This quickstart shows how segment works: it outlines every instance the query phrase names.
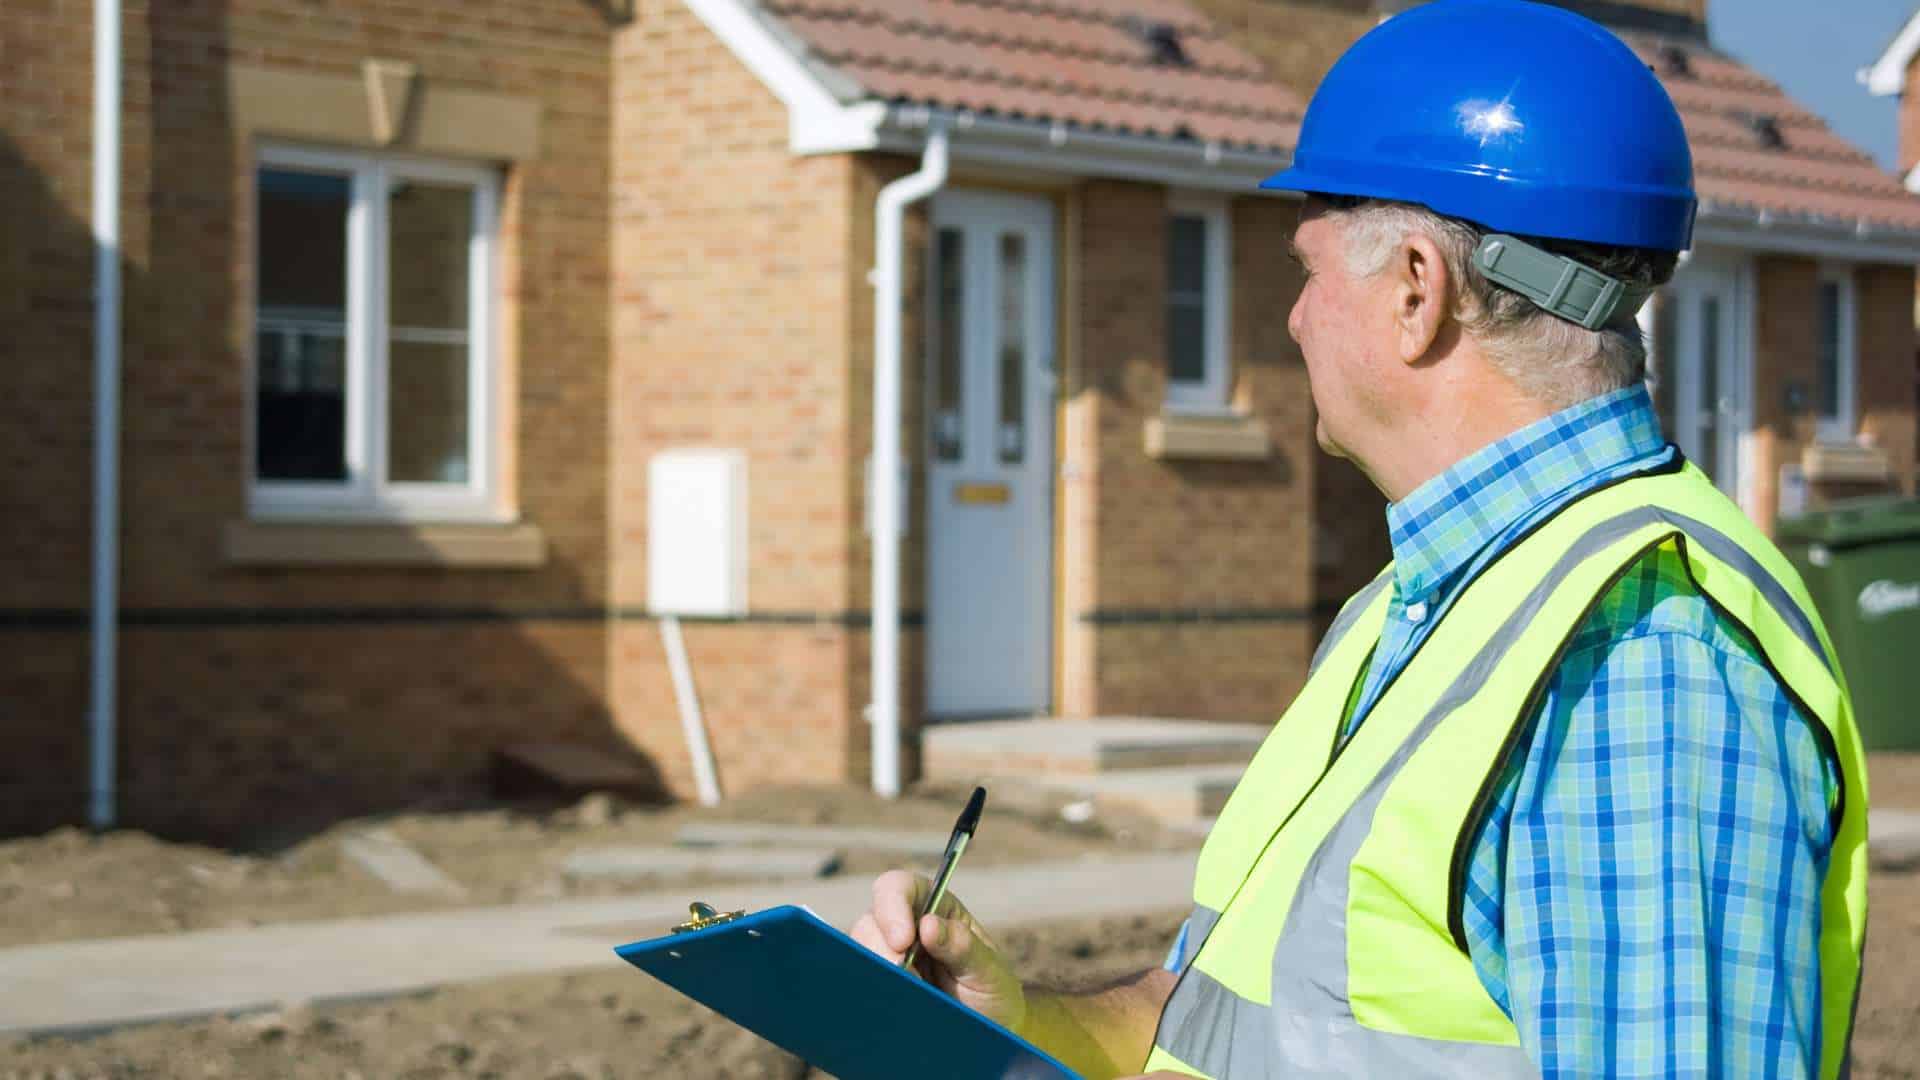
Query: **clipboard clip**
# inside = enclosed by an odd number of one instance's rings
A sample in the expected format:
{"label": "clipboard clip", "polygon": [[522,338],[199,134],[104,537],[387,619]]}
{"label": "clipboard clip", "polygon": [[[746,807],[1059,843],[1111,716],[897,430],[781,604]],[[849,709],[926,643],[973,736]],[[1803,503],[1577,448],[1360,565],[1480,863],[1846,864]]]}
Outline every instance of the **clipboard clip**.
{"label": "clipboard clip", "polygon": [[689,933],[742,918],[746,914],[744,910],[722,913],[707,903],[695,901],[689,905],[690,921],[671,927],[671,933],[676,934]]}

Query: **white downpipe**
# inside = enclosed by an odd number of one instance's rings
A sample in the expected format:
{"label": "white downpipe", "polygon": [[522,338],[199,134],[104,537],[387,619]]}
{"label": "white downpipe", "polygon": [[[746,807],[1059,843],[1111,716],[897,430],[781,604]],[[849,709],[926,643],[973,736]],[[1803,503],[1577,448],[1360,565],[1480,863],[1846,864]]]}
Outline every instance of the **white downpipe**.
{"label": "white downpipe", "polygon": [[121,304],[119,262],[120,236],[121,0],[95,0],[92,210],[95,246],[95,407],[92,628],[90,825],[96,829],[113,828],[116,820],[116,688],[118,593],[118,522]]}
{"label": "white downpipe", "polygon": [[722,798],[717,772],[678,619],[669,615],[661,618],[661,628],[684,732],[690,749],[700,801],[705,806],[716,806]]}
{"label": "white downpipe", "polygon": [[875,347],[873,462],[869,491],[873,507],[871,669],[872,692],[871,725],[872,782],[875,792],[887,798],[897,797],[901,788],[899,754],[900,710],[899,625],[900,593],[900,542],[904,513],[898,481],[901,459],[901,322],[904,212],[907,206],[933,194],[946,183],[948,172],[948,133],[937,125],[929,133],[920,171],[887,184],[878,197],[876,208]]}

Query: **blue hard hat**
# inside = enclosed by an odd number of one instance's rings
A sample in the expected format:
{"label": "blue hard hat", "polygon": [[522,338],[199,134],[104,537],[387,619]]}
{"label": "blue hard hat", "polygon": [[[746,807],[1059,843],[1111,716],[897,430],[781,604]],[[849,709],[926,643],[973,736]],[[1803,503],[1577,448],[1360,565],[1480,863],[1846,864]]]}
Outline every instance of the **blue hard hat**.
{"label": "blue hard hat", "polygon": [[1263,181],[1261,188],[1405,201],[1503,233],[1678,252],[1689,247],[1696,207],[1690,150],[1680,117],[1658,79],[1626,45],[1603,27],[1572,12],[1524,0],[1440,0],[1389,18],[1356,42],[1326,75],[1309,104],[1291,167]]}

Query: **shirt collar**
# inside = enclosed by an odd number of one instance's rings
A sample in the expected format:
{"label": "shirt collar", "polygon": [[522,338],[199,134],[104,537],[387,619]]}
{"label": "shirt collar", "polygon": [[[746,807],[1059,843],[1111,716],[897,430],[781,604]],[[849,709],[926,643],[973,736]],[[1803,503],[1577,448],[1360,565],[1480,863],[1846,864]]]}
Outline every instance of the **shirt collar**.
{"label": "shirt collar", "polygon": [[1645,384],[1638,384],[1573,405],[1507,436],[1465,458],[1387,509],[1396,580],[1403,601],[1419,601],[1470,561],[1483,548],[1535,509],[1627,462],[1662,450],[1665,444]]}

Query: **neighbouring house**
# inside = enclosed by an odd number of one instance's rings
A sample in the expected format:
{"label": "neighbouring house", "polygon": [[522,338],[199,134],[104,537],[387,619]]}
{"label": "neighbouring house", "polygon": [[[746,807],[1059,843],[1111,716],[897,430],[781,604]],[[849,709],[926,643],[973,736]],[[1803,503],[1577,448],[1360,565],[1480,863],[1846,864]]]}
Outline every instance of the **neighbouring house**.
{"label": "neighbouring house", "polygon": [[[1920,81],[1920,69],[1915,62],[1920,56],[1920,7],[1902,26],[1874,63],[1858,72],[1859,81],[1875,96],[1898,98],[1897,122],[1898,126],[1897,159],[1903,186],[1910,192],[1920,193],[1920,93],[1915,93],[1916,81]],[[1916,405],[1920,408],[1920,350],[1916,350],[1913,372],[1913,392]],[[1915,321],[1920,324],[1920,293],[1916,293]]]}
{"label": "neighbouring house", "polygon": [[[924,721],[985,715],[1138,716],[1264,721],[1293,696],[1325,619],[1386,557],[1378,495],[1316,448],[1306,375],[1284,325],[1299,283],[1285,251],[1297,204],[1253,187],[1285,163],[1311,86],[1344,46],[1389,10],[1366,0],[634,0],[486,0],[458,5],[212,0],[136,12],[127,24],[124,190],[126,296],[118,795],[127,822],[208,835],[483,791],[494,752],[529,740],[626,752],[676,796],[694,785],[668,644],[679,631],[724,785],[868,780],[873,473],[877,199],[945,145],[948,175],[906,218],[901,306],[903,491],[901,747],[911,777]],[[1848,489],[1914,485],[1913,310],[1920,204],[1771,84],[1710,47],[1699,0],[1576,6],[1612,20],[1662,75],[1688,119],[1704,201],[1697,251],[1651,315],[1660,396],[1676,438],[1761,520]],[[0,71],[1,299],[8,574],[0,578],[1,826],[20,830],[78,818],[86,790],[90,432],[89,13],[77,0],[37,0],[0,11],[12,63]],[[710,572],[722,579],[723,607],[665,625],[659,598]]]}

